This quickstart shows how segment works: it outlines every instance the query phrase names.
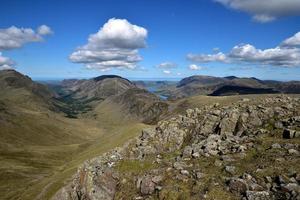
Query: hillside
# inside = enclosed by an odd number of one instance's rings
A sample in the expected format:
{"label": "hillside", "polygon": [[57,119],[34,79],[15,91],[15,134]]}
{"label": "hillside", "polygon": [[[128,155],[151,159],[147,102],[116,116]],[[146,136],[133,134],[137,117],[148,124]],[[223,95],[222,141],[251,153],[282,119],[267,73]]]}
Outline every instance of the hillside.
{"label": "hillside", "polygon": [[55,94],[54,92],[44,85],[34,82],[27,76],[25,76],[18,72],[14,70],[0,70],[0,89],[1,91],[0,96],[0,100],[3,101],[13,103],[24,106],[31,106],[30,104],[32,101],[38,104],[44,104],[39,108],[43,107],[47,107],[48,108],[52,106],[52,101]]}
{"label": "hillside", "polygon": [[175,99],[198,95],[208,95],[221,96],[243,94],[260,94],[277,93],[296,94],[300,94],[300,82],[294,81],[288,82],[272,81],[268,81],[260,80],[254,77],[248,78],[241,78],[233,76],[223,77],[203,76],[197,75],[199,76],[193,76],[182,79],[177,85],[175,89],[173,88],[166,88],[164,93],[168,93],[170,99]]}
{"label": "hillside", "polygon": [[300,159],[300,142],[299,115],[300,101],[299,97],[277,96],[272,96],[253,100],[246,98],[236,102],[232,102],[225,106],[218,104],[212,104],[194,109],[187,109],[184,115],[179,115],[167,120],[160,121],[156,127],[144,129],[137,138],[129,142],[121,148],[117,148],[107,153],[87,161],[79,168],[71,183],[62,188],[53,198],[54,200],[61,199],[120,199],[246,199],[250,200],[257,199],[298,199],[300,194]]}
{"label": "hillside", "polygon": [[64,80],[62,83],[63,88],[70,91],[73,98],[74,98],[86,101],[93,101],[95,100],[100,101],[104,100],[109,97],[115,95],[120,94],[126,91],[128,89],[136,87],[133,83],[126,79],[119,76],[113,75],[104,75],[102,76],[101,76],[86,80]]}
{"label": "hillside", "polygon": [[151,93],[146,90],[137,88],[132,88],[121,94],[108,99],[108,101],[110,101],[121,106],[122,110],[127,113],[127,116],[135,117],[138,120],[142,120],[142,122],[150,124],[158,123],[157,122],[162,116],[168,112],[168,105],[167,103],[162,101],[155,95]]}
{"label": "hillside", "polygon": [[20,73],[13,70],[4,70],[0,72],[0,120],[1,128],[0,135],[1,139],[0,144],[0,173],[1,177],[0,186],[0,193],[1,199],[49,199],[64,183],[76,170],[78,165],[84,161],[119,145],[121,145],[129,139],[135,136],[145,125],[137,121],[129,120],[120,117],[122,112],[111,106],[109,107],[102,106],[96,114],[92,109],[84,114],[78,114],[76,118],[70,118],[68,113],[71,109],[75,109],[79,112],[85,104],[74,100],[70,103],[69,99],[60,98],[46,86],[35,82]]}

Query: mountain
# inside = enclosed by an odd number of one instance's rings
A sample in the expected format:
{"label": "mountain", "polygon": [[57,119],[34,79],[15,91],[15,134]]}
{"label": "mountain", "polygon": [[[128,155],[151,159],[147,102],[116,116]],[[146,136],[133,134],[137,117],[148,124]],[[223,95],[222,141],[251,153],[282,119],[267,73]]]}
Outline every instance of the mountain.
{"label": "mountain", "polygon": [[131,88],[137,87],[134,84],[127,79],[114,75],[105,75],[86,80],[63,80],[62,85],[65,89],[69,90],[74,98],[83,100],[87,101],[98,100],[104,100],[108,97],[122,93]]}
{"label": "mountain", "polygon": [[160,98],[144,89],[136,88],[132,88],[119,95],[113,97],[108,100],[111,101],[121,106],[123,111],[128,113],[128,115],[133,116],[137,118],[142,120],[142,122],[150,124],[156,123],[161,117],[163,115],[167,113],[168,109],[168,105],[167,103],[160,100]]}
{"label": "mountain", "polygon": [[193,76],[182,79],[178,84],[175,89],[173,88],[166,89],[166,93],[170,93],[169,98],[171,99],[175,99],[198,95],[216,95],[221,96],[241,94],[245,94],[280,93],[300,93],[300,82],[295,81],[291,82],[269,81],[260,80],[254,77],[248,78],[241,78],[233,76],[222,77],[202,76]]}
{"label": "mountain", "polygon": [[[147,90],[141,89],[134,83],[122,77],[114,75],[104,75],[98,77],[86,80],[78,80],[74,79],[68,80],[64,80],[61,85],[63,89],[69,91],[65,96],[62,96],[63,99],[70,98],[72,102],[76,104],[74,107],[81,108],[88,105],[92,111],[93,109],[97,115],[97,110],[102,110],[102,107],[115,107],[122,111],[121,115],[149,124],[157,122],[161,115],[165,114],[168,109],[168,104],[162,101],[159,97]],[[142,85],[142,82],[138,83]],[[80,103],[81,101],[81,105],[77,105]]]}
{"label": "mountain", "polygon": [[44,104],[44,106],[51,107],[53,108],[52,101],[56,94],[46,86],[35,82],[31,80],[28,76],[25,76],[18,72],[14,70],[0,70],[0,89],[1,91],[0,96],[0,100],[7,101],[11,101],[17,104],[21,104],[29,106],[32,102],[32,101]]}
{"label": "mountain", "polygon": [[203,76],[197,75],[199,76],[193,76],[185,78],[180,81],[177,86],[179,88],[187,86],[203,86],[216,85],[221,84],[227,81],[227,80],[228,79],[224,78],[209,76]]}
{"label": "mountain", "polygon": [[225,85],[212,92],[210,95],[213,96],[222,96],[237,95],[254,94],[270,94],[279,93],[279,92],[271,88],[256,88],[240,86],[229,85]]}

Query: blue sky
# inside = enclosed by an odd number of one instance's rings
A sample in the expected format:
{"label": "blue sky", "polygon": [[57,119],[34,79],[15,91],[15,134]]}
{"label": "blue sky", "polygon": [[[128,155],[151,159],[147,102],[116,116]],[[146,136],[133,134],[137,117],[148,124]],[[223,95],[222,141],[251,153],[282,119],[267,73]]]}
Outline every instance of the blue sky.
{"label": "blue sky", "polygon": [[[277,61],[278,57],[272,55],[267,58],[260,58],[268,52],[255,51],[259,49],[263,51],[279,47],[279,54],[290,52],[300,55],[298,46],[288,50],[280,44],[300,31],[300,17],[286,14],[291,12],[266,7],[265,11],[249,10],[239,4],[228,4],[229,0],[177,0],[103,0],[99,1],[61,0],[46,1],[20,0],[0,0],[0,29],[4,30],[12,26],[19,28],[30,28],[35,31],[41,24],[49,27],[53,33],[40,35],[43,39],[37,41],[27,42],[16,48],[0,48],[1,55],[15,62],[14,66],[17,70],[34,78],[56,78],[91,77],[106,74],[117,74],[129,78],[180,78],[196,74],[219,76],[226,76],[231,75],[283,80],[300,80],[300,58],[295,58],[291,61],[289,56],[279,63]],[[119,19],[126,19],[129,25],[135,25],[146,30],[148,35],[139,35],[145,41],[145,46],[129,46],[130,50],[138,51],[132,54],[142,58],[129,67],[112,66],[108,67],[99,64],[99,59],[91,61],[86,59],[74,60],[70,59],[70,55],[80,49],[90,48],[91,44],[87,45],[89,36],[98,32],[100,28],[112,18]],[[250,49],[256,52],[257,56],[232,53],[233,47],[239,44],[239,50],[246,50],[245,44],[251,44]],[[91,65],[87,69],[87,62],[97,62],[97,65]],[[221,59],[214,57],[218,54],[226,56]],[[191,59],[187,59],[189,54],[194,55]],[[101,50],[107,50],[108,47],[101,47]],[[298,38],[291,40],[298,42]],[[131,38],[131,42],[137,38]]]}

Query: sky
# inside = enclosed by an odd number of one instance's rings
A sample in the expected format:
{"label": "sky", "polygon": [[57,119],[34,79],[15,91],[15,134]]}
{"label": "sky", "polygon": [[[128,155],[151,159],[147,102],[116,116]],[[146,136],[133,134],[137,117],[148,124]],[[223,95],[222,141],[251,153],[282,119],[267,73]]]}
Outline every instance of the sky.
{"label": "sky", "polygon": [[0,69],[6,69],[13,68],[35,79],[87,78],[107,74],[116,74],[127,78],[142,79],[180,79],[187,76],[196,75],[255,77],[262,79],[285,80],[300,80],[300,0],[143,0],[53,0],[49,1],[31,0],[0,0]]}

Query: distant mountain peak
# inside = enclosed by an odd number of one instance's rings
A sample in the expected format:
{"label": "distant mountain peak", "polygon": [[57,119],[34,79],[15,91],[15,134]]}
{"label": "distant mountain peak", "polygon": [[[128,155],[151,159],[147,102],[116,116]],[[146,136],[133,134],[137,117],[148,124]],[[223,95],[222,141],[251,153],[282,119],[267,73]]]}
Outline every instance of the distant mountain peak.
{"label": "distant mountain peak", "polygon": [[101,80],[107,79],[116,78],[125,80],[129,82],[131,82],[129,80],[120,76],[116,75],[103,75],[93,78],[93,80],[98,82],[99,81],[103,81]]}
{"label": "distant mountain peak", "polygon": [[233,76],[227,76],[223,78],[225,78],[231,80],[238,78],[239,77]]}

